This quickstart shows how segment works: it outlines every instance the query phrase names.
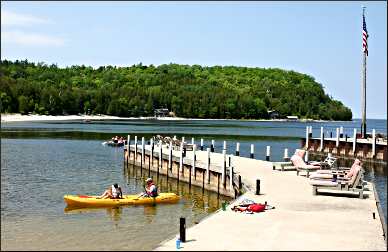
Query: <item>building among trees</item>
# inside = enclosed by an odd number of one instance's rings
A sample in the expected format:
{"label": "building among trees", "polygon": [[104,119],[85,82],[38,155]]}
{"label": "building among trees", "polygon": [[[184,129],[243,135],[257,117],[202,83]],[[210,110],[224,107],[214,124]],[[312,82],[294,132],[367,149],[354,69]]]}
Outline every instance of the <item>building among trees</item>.
{"label": "building among trees", "polygon": [[155,109],[154,112],[154,117],[164,117],[169,116],[169,112],[170,113],[168,109],[166,108],[161,108],[159,109]]}

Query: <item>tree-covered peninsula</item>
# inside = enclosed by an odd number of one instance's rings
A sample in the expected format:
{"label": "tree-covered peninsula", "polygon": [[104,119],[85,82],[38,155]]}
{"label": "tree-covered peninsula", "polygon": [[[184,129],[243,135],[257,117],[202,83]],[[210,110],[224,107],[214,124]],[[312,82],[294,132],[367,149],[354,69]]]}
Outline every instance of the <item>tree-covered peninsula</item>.
{"label": "tree-covered peninsula", "polygon": [[0,68],[0,81],[1,113],[34,113],[55,115],[84,113],[101,114],[130,117],[147,116],[153,116],[155,108],[167,108],[179,117],[204,118],[265,119],[269,117],[268,111],[276,111],[282,117],[294,115],[304,118],[330,120],[352,120],[352,112],[339,101],[333,99],[323,91],[323,86],[315,81],[313,77],[308,75],[285,70],[228,66],[218,66],[206,67],[195,65],[166,64],[158,66],[137,64],[127,67],[103,66],[95,69],[84,65],[61,68],[54,64],[34,63],[26,61],[17,61],[2,60]]}

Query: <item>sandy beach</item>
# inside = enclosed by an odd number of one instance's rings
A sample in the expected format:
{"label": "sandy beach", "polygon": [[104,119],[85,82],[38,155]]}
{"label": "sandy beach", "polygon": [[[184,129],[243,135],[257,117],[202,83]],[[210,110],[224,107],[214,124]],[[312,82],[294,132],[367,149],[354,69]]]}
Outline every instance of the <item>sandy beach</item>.
{"label": "sandy beach", "polygon": [[[284,119],[274,119],[270,120],[262,119],[216,119],[192,118],[172,117],[157,117],[159,118],[151,117],[121,117],[106,115],[59,115],[55,116],[51,115],[39,115],[35,114],[27,115],[22,115],[19,113],[12,114],[1,114],[1,122],[7,122],[30,121],[55,121],[78,120],[153,120],[151,119],[158,120],[172,120],[170,121],[179,120],[222,120],[239,121],[243,120],[248,121],[268,121],[266,122],[275,121],[289,121]],[[302,119],[298,120],[304,122],[310,121],[321,122],[326,122],[322,120]]]}
{"label": "sandy beach", "polygon": [[[80,120],[135,120],[145,120],[156,119],[153,117],[123,117],[104,115],[60,115],[56,116],[48,115],[24,115],[15,113],[17,114],[1,114],[1,122],[17,122],[40,121],[57,121]],[[156,118],[159,120],[185,120],[185,118],[175,117],[166,117],[162,118]]]}

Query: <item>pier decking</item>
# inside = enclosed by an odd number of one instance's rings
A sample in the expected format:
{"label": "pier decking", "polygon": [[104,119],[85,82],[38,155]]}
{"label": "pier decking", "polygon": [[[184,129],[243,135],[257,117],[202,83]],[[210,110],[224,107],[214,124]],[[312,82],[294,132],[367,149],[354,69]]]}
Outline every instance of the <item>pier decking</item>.
{"label": "pier decking", "polygon": [[[383,234],[383,229],[380,221],[372,184],[367,182],[366,188],[369,190],[364,192],[366,199],[321,195],[313,196],[312,187],[305,176],[296,176],[295,171],[280,172],[272,169],[272,162],[258,160],[241,157],[233,157],[234,171],[241,176],[242,182],[248,188],[248,192],[241,196],[234,202],[235,204],[246,198],[262,203],[266,202],[276,208],[261,213],[249,214],[240,213],[230,210],[231,206],[227,207],[226,211],[218,211],[186,230],[186,242],[181,244],[181,250],[374,250],[385,251],[387,247]],[[175,245],[176,236],[160,244],[155,250],[176,250]],[[197,160],[204,163],[208,154],[204,151],[196,151]],[[222,162],[223,155],[219,153],[211,153],[211,158],[216,163]],[[257,179],[261,180],[260,195],[254,195]],[[186,152],[189,158],[192,153]],[[177,226],[177,236],[179,231]]]}

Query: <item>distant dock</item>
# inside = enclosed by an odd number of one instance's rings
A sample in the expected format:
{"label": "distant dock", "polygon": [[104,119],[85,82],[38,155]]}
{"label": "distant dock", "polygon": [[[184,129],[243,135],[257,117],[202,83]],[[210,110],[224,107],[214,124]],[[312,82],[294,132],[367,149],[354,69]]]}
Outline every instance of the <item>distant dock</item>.
{"label": "distant dock", "polygon": [[342,133],[343,128],[336,128],[336,132],[334,136],[325,136],[323,127],[321,127],[320,137],[316,138],[312,137],[312,126],[306,126],[306,137],[301,139],[301,147],[313,153],[322,154],[330,153],[337,157],[352,158],[357,158],[363,161],[371,162],[384,163],[386,164],[388,159],[387,148],[387,138],[378,137],[374,129],[371,135],[365,139],[361,138],[361,134],[355,129],[353,135],[349,136]]}
{"label": "distant dock", "polygon": [[[194,151],[186,151],[185,160],[182,160],[182,149],[173,150],[169,145],[163,145],[159,156],[160,146],[154,143],[154,153],[152,149],[152,143],[146,145],[143,138],[142,144],[130,142],[130,147],[125,147],[124,161],[127,165],[134,162],[143,167],[143,172],[163,166],[159,172],[167,171],[166,176],[173,176],[183,182],[211,190],[237,198],[232,204],[226,207],[225,211],[220,210],[212,214],[200,222],[186,230],[186,242],[182,243],[180,250],[371,250],[386,251],[385,228],[380,219],[384,219],[379,208],[379,201],[376,197],[373,183],[365,182],[364,200],[357,197],[340,197],[324,195],[313,195],[312,188],[305,176],[296,176],[296,171],[287,171],[283,172],[273,169],[275,162],[266,161],[232,155],[230,163],[226,161],[224,153],[220,153],[196,150],[194,155]],[[232,211],[231,206],[238,203],[246,197],[260,203],[268,202],[274,209],[259,213],[247,214]],[[155,250],[176,250],[175,241],[179,231],[177,226],[177,234],[161,243]],[[149,162],[151,153],[153,162]]]}

